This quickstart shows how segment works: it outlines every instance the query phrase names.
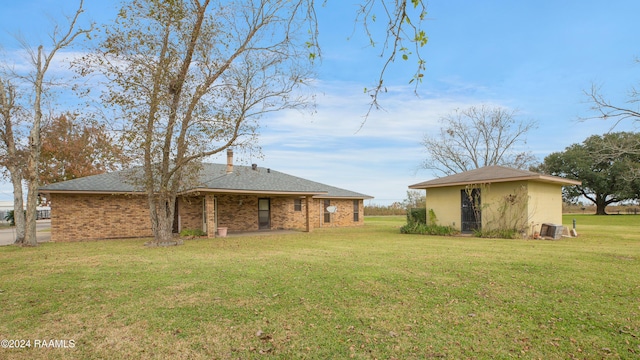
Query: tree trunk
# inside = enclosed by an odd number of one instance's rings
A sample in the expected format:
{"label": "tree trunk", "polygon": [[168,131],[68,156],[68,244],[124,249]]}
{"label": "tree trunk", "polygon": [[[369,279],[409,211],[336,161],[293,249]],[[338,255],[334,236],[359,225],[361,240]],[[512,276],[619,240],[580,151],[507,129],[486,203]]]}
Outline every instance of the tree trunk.
{"label": "tree trunk", "polygon": [[16,228],[16,233],[15,244],[23,244],[25,237],[25,220],[22,185],[23,175],[20,168],[22,162],[19,158],[13,131],[13,120],[12,113],[16,107],[15,101],[16,95],[15,88],[9,81],[5,88],[4,79],[0,78],[0,107],[2,111],[3,128],[0,132],[3,141],[6,148],[6,161],[5,165],[9,173],[14,192],[14,221]]}
{"label": "tree trunk", "polygon": [[36,224],[38,199],[37,195],[39,186],[37,180],[35,181],[29,181],[28,186],[28,190],[26,212],[25,237],[23,244],[25,246],[37,246]]}
{"label": "tree trunk", "polygon": [[29,138],[29,148],[28,159],[25,177],[28,183],[27,191],[26,223],[24,246],[37,246],[36,229],[36,210],[38,199],[39,177],[39,166],[41,147],[41,132],[42,114],[41,103],[43,88],[43,80],[48,62],[42,63],[43,57],[43,47],[41,44],[38,49],[36,68],[37,70],[34,85],[35,94],[34,105],[34,116]]}
{"label": "tree trunk", "polygon": [[152,227],[154,238],[154,243],[158,245],[174,245],[173,228],[175,197],[169,194],[161,195],[157,194],[149,197]]}
{"label": "tree trunk", "polygon": [[604,200],[606,199],[598,194],[596,196],[596,203],[595,201],[596,207],[596,215],[608,215],[605,210],[606,210],[606,206],[610,203]]}
{"label": "tree trunk", "polygon": [[[26,221],[24,231],[24,238],[21,243],[28,246],[37,246],[36,226],[39,180],[39,169],[41,150],[42,101],[45,83],[44,77],[56,53],[60,50],[69,46],[75,38],[83,34],[88,34],[93,28],[93,24],[88,30],[76,29],[78,17],[83,13],[83,0],[81,0],[78,9],[73,17],[69,18],[69,27],[68,32],[59,32],[57,25],[50,37],[54,41],[49,51],[45,56],[44,47],[40,44],[36,54],[32,54],[32,64],[34,68],[28,77],[33,86],[33,95],[28,97],[33,103],[33,121],[29,132],[26,167],[23,158],[20,165],[13,165],[20,168],[21,172],[11,171],[14,188],[14,206],[22,201],[16,199],[16,191],[22,196],[22,178],[28,182],[27,193],[27,204]],[[9,150],[15,151],[15,143],[11,146],[7,141],[14,142],[12,133],[6,131],[4,140]],[[5,130],[11,130],[11,122],[10,113],[3,114],[5,125]],[[5,89],[1,85],[3,108],[11,104],[6,103]],[[21,204],[19,209],[14,209],[14,218],[19,219],[22,215],[22,209]],[[13,180],[14,172],[21,180]],[[10,160],[15,162],[16,158],[14,153]],[[27,52],[31,53],[32,49],[27,48]]]}
{"label": "tree trunk", "polygon": [[11,176],[11,180],[14,191],[13,190],[14,198],[14,219],[16,230],[16,234],[15,243],[20,244],[24,243],[25,237],[25,222],[24,203],[22,187],[22,180],[16,168],[15,170],[10,170]]}

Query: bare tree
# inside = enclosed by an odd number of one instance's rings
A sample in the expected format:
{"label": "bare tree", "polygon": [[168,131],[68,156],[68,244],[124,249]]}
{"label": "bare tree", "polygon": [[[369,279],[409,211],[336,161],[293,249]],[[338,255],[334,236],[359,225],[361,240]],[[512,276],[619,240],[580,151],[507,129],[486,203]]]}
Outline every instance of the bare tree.
{"label": "bare tree", "polygon": [[[38,205],[39,171],[41,148],[41,128],[43,120],[43,98],[47,92],[48,86],[46,75],[49,68],[58,52],[70,46],[78,36],[89,33],[92,29],[79,29],[77,23],[79,18],[83,11],[83,1],[81,0],[75,14],[69,18],[68,27],[62,30],[55,25],[50,37],[52,43],[48,51],[41,45],[35,50],[24,41],[21,43],[29,56],[29,60],[32,70],[27,74],[14,74],[12,79],[28,85],[30,89],[25,95],[22,108],[26,117],[23,123],[29,138],[24,142],[24,158],[20,158],[20,154],[18,142],[14,137],[16,133],[14,127],[17,121],[16,112],[19,107],[15,89],[15,84],[9,80],[7,74],[0,79],[0,83],[4,83],[1,90],[3,120],[2,139],[4,143],[6,157],[4,162],[11,177],[14,188],[14,204],[15,214],[21,213],[22,205],[21,200],[22,180],[26,180],[27,188],[26,218],[24,225],[24,238],[18,237],[17,242],[27,246],[37,246],[36,233],[36,206]],[[19,235],[23,230],[18,230]]]}
{"label": "bare tree", "polygon": [[[632,87],[628,94],[628,98],[624,104],[615,104],[605,97],[602,93],[600,87],[592,85],[591,89],[584,92],[591,104],[591,110],[595,115],[588,117],[581,118],[581,121],[597,119],[601,120],[612,121],[610,131],[614,130],[620,123],[627,122],[640,123],[640,90],[636,87]],[[638,143],[624,143],[614,142],[606,144],[604,148],[608,154],[612,152],[616,153],[620,156],[631,155],[639,155],[638,150]],[[640,178],[640,173],[638,173],[636,178]],[[602,160],[607,160],[605,155]],[[608,141],[606,138],[602,141]],[[640,63],[640,60],[635,61]]]}
{"label": "bare tree", "polygon": [[614,104],[601,93],[600,87],[593,85],[589,91],[585,91],[585,94],[591,103],[591,109],[595,114],[595,116],[583,118],[582,120],[592,119],[613,120],[612,129],[620,123],[620,122],[629,120],[635,122],[640,122],[640,116],[640,91],[634,87],[631,88],[628,99],[625,104]]}
{"label": "bare tree", "polygon": [[[602,92],[600,87],[593,84],[589,90],[584,92],[591,105],[590,109],[595,115],[581,118],[582,121],[597,119],[601,120],[612,121],[611,125],[610,132],[614,130],[618,125],[624,122],[640,123],[640,89],[633,85],[628,92],[627,100],[623,103],[615,103],[609,100]],[[625,142],[616,141],[612,141],[607,137],[603,137],[602,153],[594,154],[595,161],[607,161],[613,153],[618,158],[640,155],[640,144],[637,137]],[[640,171],[635,166],[635,170],[627,175],[627,181],[633,181],[640,178]],[[640,64],[640,59],[636,59],[635,62]]]}
{"label": "bare tree", "polygon": [[[22,166],[25,162],[23,149],[20,149],[15,140],[17,136],[14,133],[14,122],[21,118],[20,113],[22,109],[17,102],[17,90],[15,85],[7,79],[0,78],[0,116],[2,116],[2,122],[0,125],[0,138],[2,141],[2,154],[0,158],[0,162],[5,169],[14,189],[13,193],[14,209],[20,210],[24,208],[24,204],[22,184],[23,179]],[[16,228],[16,243],[23,243],[25,239],[25,213],[22,211],[14,211],[14,221]]]}
{"label": "bare tree", "polygon": [[[307,106],[307,98],[299,95],[298,88],[310,78],[310,66],[320,53],[317,38],[318,31],[313,0],[277,1],[271,0],[218,1],[214,0],[133,0],[122,8],[113,26],[107,27],[99,50],[87,58],[79,68],[81,74],[96,72],[103,74],[108,80],[103,102],[117,111],[120,116],[123,133],[129,144],[129,150],[142,166],[144,175],[137,180],[147,194],[155,242],[160,243],[170,242],[175,201],[178,191],[196,178],[201,160],[231,147],[240,147],[253,145],[259,117],[269,112]],[[417,0],[364,0],[356,20],[363,22],[365,30],[369,33],[371,17],[379,8],[389,20],[384,49],[389,51],[388,64],[400,52],[406,60],[411,53],[403,42],[413,42],[418,48],[426,44],[426,37],[417,24],[425,17],[424,4]],[[371,95],[375,102],[383,85],[381,79]],[[415,34],[407,33],[406,28],[414,29]],[[380,71],[382,80],[387,65]],[[419,60],[419,71],[424,67]]]}
{"label": "bare tree", "polygon": [[445,175],[449,175],[486,166],[497,165],[525,169],[536,160],[530,151],[523,150],[518,146],[526,144],[526,133],[537,125],[534,121],[516,121],[516,112],[498,107],[491,108],[486,106],[477,107],[473,106],[464,110],[457,110],[441,119],[442,126],[438,136],[425,135],[422,142],[428,154],[428,158],[423,162],[423,168],[431,170]]}
{"label": "bare tree", "polygon": [[250,147],[253,143],[260,116],[277,110],[304,107],[308,100],[294,91],[310,78],[309,55],[315,45],[314,15],[309,1],[303,0],[285,2],[265,0],[214,3],[210,0],[192,1],[134,0],[123,7],[113,26],[107,27],[99,49],[85,59],[79,69],[81,73],[98,72],[108,79],[103,99],[104,104],[114,109],[119,116],[124,136],[128,143],[128,151],[143,169],[134,181],[146,192],[155,242],[159,244],[171,242],[175,201],[178,192],[197,178],[202,159],[232,147]]}

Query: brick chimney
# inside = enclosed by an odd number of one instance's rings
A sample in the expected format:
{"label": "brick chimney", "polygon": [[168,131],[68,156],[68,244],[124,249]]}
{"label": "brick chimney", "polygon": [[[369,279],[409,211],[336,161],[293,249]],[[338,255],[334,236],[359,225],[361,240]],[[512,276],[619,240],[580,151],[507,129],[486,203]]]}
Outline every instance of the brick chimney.
{"label": "brick chimney", "polygon": [[228,148],[227,151],[227,162],[226,173],[228,174],[233,173],[233,150],[230,148]]}

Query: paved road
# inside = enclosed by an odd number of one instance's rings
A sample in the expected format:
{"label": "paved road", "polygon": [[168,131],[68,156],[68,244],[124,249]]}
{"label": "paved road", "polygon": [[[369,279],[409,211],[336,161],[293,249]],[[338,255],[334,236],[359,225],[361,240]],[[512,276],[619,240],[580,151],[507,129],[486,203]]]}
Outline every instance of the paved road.
{"label": "paved road", "polygon": [[[46,242],[50,241],[51,235],[50,230],[51,224],[50,220],[38,220],[36,225],[37,229],[37,238],[38,242]],[[0,246],[9,245],[14,243],[15,239],[15,228],[7,228],[5,229],[0,229]]]}

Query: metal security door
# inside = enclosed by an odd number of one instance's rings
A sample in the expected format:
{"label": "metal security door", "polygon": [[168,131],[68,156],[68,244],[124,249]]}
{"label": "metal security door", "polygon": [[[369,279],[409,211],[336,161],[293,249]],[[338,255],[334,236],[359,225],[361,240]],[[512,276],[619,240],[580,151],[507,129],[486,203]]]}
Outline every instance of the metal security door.
{"label": "metal security door", "polygon": [[464,233],[470,233],[477,229],[481,229],[481,224],[480,189],[472,189],[470,193],[464,188],[461,192],[461,231]]}

